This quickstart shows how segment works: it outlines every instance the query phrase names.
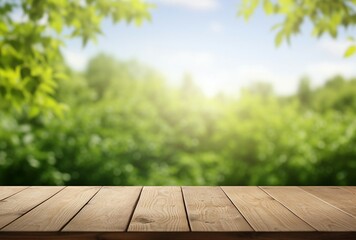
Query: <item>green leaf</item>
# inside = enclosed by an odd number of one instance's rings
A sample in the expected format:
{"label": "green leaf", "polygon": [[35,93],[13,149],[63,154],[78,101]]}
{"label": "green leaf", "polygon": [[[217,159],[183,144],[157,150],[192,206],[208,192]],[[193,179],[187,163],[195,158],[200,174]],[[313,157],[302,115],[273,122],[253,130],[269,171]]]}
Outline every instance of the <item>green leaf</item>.
{"label": "green leaf", "polygon": [[257,7],[258,7],[260,0],[243,0],[239,11],[238,12],[238,16],[242,16],[243,17],[245,21],[249,21],[248,20],[252,15]]}
{"label": "green leaf", "polygon": [[276,24],[271,27],[271,31],[277,30],[277,29],[282,27],[284,25],[282,23],[278,23]]}
{"label": "green leaf", "polygon": [[318,27],[316,25],[313,29],[312,35],[315,37],[320,38],[322,34],[322,30]]}
{"label": "green leaf", "polygon": [[40,108],[37,106],[32,106],[30,109],[29,113],[29,117],[32,118],[33,118],[39,115],[40,111]]}
{"label": "green leaf", "polygon": [[8,29],[5,23],[4,22],[0,22],[0,33],[5,33]]}
{"label": "green leaf", "polygon": [[295,4],[297,4],[292,0],[278,0],[278,1],[280,5],[280,11],[283,13],[289,13],[294,5]]}
{"label": "green leaf", "polygon": [[55,21],[51,22],[51,25],[57,33],[61,33],[62,29],[62,26],[63,22],[58,20],[53,20]]}
{"label": "green leaf", "polygon": [[356,45],[351,45],[353,46],[347,47],[349,48],[345,51],[344,56],[346,58],[350,57],[356,53]]}
{"label": "green leaf", "polygon": [[284,31],[283,30],[279,32],[278,33],[275,38],[275,44],[278,48],[281,44],[284,36]]}
{"label": "green leaf", "polygon": [[264,0],[264,4],[263,7],[266,14],[269,15],[273,13],[274,11],[274,5],[268,0]]}

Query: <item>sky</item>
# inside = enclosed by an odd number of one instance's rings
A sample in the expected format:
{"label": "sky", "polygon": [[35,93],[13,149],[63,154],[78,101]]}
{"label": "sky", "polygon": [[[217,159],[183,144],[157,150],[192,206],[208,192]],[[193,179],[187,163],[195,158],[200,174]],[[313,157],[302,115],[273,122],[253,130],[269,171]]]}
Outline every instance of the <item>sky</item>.
{"label": "sky", "polygon": [[296,91],[299,80],[306,75],[310,78],[314,87],[319,86],[329,78],[337,74],[347,77],[356,76],[356,57],[345,59],[343,54],[349,44],[346,38],[350,35],[355,35],[355,29],[350,32],[342,32],[336,40],[326,36],[315,40],[311,35],[312,26],[306,22],[302,30],[302,34],[294,38],[291,45],[284,43],[279,48],[275,47],[274,41],[275,33],[270,28],[281,20],[279,16],[266,16],[260,8],[248,22],[237,16],[237,10],[240,0],[145,0],[156,4],[156,8],[151,10],[152,20],[139,27],[122,23],[114,25],[109,21],[104,21],[102,25],[103,36],[99,37],[97,45],[92,43],[83,48],[80,40],[69,40],[64,51],[65,58],[69,65],[78,70],[84,70],[89,59],[99,53],[103,52],[122,60],[136,59],[151,66],[161,72],[172,85],[179,85],[187,72],[192,76],[195,83],[208,95],[212,96],[219,92],[234,93],[256,81],[264,81],[273,84],[275,92],[282,95],[289,95]]}

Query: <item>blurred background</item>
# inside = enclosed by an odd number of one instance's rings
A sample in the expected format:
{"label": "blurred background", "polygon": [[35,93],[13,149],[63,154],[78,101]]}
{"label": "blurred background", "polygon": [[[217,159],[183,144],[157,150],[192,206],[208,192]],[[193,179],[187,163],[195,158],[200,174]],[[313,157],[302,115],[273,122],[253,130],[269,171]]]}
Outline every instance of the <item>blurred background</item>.
{"label": "blurred background", "polygon": [[356,36],[355,1],[290,1],[146,0],[102,0],[98,1],[56,0],[5,0],[0,2],[0,185],[356,185],[356,71],[355,42],[352,36]]}

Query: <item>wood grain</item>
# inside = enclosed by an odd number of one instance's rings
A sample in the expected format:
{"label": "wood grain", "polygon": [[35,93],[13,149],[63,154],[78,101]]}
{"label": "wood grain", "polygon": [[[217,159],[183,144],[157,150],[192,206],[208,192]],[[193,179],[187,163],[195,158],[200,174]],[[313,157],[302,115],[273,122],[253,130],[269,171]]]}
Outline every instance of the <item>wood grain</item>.
{"label": "wood grain", "polygon": [[142,187],[103,187],[90,201],[66,226],[62,231],[98,231],[102,232],[107,231],[125,231],[128,225],[131,216],[139,196]]}
{"label": "wood grain", "polygon": [[71,240],[356,240],[356,232],[25,232],[0,232],[0,240],[12,240],[16,239],[25,240],[46,240],[53,239],[57,240],[61,239],[66,240],[70,239]]}
{"label": "wood grain", "polygon": [[28,187],[14,186],[1,186],[0,189],[0,201],[4,199],[21,191],[22,190],[26,189]]}
{"label": "wood grain", "polygon": [[222,187],[222,188],[234,204],[249,223],[256,231],[316,231],[313,228],[303,221],[273,198],[257,187]]}
{"label": "wood grain", "polygon": [[218,187],[182,187],[183,193],[189,220],[192,231],[253,231],[253,230],[236,208],[231,202],[222,190]]}
{"label": "wood grain", "polygon": [[30,187],[0,202],[0,229],[14,220],[18,218],[33,208],[49,198],[62,189],[64,187]]}
{"label": "wood grain", "polygon": [[300,187],[304,190],[329,203],[334,206],[356,217],[356,194],[354,194],[340,187]]}
{"label": "wood grain", "polygon": [[356,187],[345,187],[207,187],[183,187],[184,197],[181,187],[144,187],[140,195],[140,187],[20,187],[0,187],[0,196],[4,196],[0,203],[0,219],[5,225],[0,231],[0,239],[123,239],[127,240],[142,239],[177,239],[187,240],[210,239],[253,239],[270,240],[287,239],[291,240],[304,239],[346,239],[351,240],[356,239],[356,218],[354,214]]}
{"label": "wood grain", "polygon": [[341,187],[345,190],[346,190],[354,194],[356,194],[356,186],[345,186]]}
{"label": "wood grain", "polygon": [[58,231],[81,209],[99,189],[99,187],[67,187],[61,191],[48,200],[13,222],[9,225],[2,229],[2,231]]}
{"label": "wood grain", "polygon": [[181,187],[144,187],[139,200],[128,229],[129,232],[136,231],[136,232],[143,231],[158,231],[165,232],[170,231],[174,232],[181,231],[189,231],[189,228],[187,220],[181,191]]}
{"label": "wood grain", "polygon": [[313,227],[319,231],[356,231],[356,218],[353,217],[343,212],[327,203],[308,193],[302,189],[298,187],[260,187],[265,191],[306,222]]}

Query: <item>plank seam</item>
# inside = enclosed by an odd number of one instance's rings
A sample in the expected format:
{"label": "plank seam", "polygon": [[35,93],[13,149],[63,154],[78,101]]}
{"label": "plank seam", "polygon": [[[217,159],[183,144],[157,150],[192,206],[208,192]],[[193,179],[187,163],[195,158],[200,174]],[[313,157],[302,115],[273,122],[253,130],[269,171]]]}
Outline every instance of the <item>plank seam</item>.
{"label": "plank seam", "polygon": [[[27,211],[18,217],[7,224],[5,225],[1,228],[0,229],[1,230],[3,229],[17,220],[27,214],[34,209],[50,199],[66,188],[68,186],[65,186],[57,192],[52,195],[44,200],[38,204],[31,208]],[[31,187],[30,185],[28,188],[25,189],[27,189]]]}
{"label": "plank seam", "polygon": [[319,232],[316,228],[309,223],[303,219],[289,208],[286,206],[281,202],[269,193],[262,188],[263,187],[257,186],[259,188],[271,197],[278,202],[293,214],[308,225],[313,229],[318,232]]}
{"label": "plank seam", "polygon": [[[321,201],[331,206],[344,213],[354,218],[356,218],[356,216],[353,215],[341,209],[334,205],[319,197],[305,190],[301,187],[298,186],[298,188],[311,195]],[[339,189],[343,190],[342,188]]]}
{"label": "plank seam", "polygon": [[141,196],[144,186],[141,186],[141,189],[139,194],[133,207],[133,209],[131,213],[126,227],[124,232],[128,232],[129,227],[131,223],[134,213],[137,207],[139,201],[141,197]]}
{"label": "plank seam", "polygon": [[239,213],[240,213],[243,218],[248,224],[254,232],[258,232],[257,231],[250,223],[242,213],[233,202],[227,194],[220,185],[219,188],[221,189],[224,194],[232,204]]}
{"label": "plank seam", "polygon": [[189,232],[192,232],[192,230],[189,218],[188,213],[187,207],[184,194],[183,193],[183,188],[180,186],[182,196],[185,212],[187,221],[189,229]]}
{"label": "plank seam", "polygon": [[83,203],[83,206],[68,220],[58,231],[58,232],[62,232],[62,231],[69,223],[69,221],[70,223],[72,219],[73,220],[75,216],[77,216],[82,209],[93,199],[102,188],[102,186],[97,190],[98,191],[94,193],[93,196],[92,195],[84,205]]}
{"label": "plank seam", "polygon": [[2,199],[0,199],[0,201],[6,200],[6,199],[15,195],[29,188],[31,186],[26,186],[28,187],[24,187],[24,189],[22,189],[6,197]]}

